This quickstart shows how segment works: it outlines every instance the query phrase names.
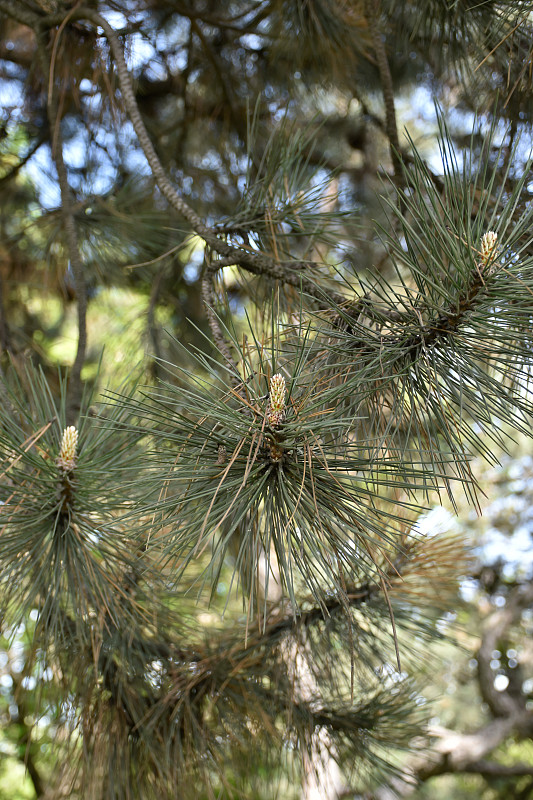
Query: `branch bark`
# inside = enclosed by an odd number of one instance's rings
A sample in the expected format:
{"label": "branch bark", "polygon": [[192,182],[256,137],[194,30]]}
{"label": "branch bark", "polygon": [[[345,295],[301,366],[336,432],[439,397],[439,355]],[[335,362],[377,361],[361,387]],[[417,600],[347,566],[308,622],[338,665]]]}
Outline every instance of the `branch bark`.
{"label": "branch bark", "polygon": [[533,724],[533,715],[530,711],[502,719],[495,720],[471,734],[463,734],[439,727],[432,727],[428,734],[436,738],[432,752],[420,758],[412,760],[404,775],[392,780],[390,786],[381,787],[370,795],[365,796],[364,800],[394,800],[411,796],[416,791],[420,784],[440,775],[461,773],[478,774],[488,777],[511,777],[532,774],[533,768],[529,765],[514,765],[510,768],[492,761],[486,761],[485,757],[505,741],[510,735],[517,734],[522,737],[530,735]]}
{"label": "branch bark", "polygon": [[478,671],[478,679],[481,695],[495,717],[503,717],[523,713],[525,709],[525,697],[523,703],[507,691],[497,691],[494,686],[494,674],[490,664],[493,658],[492,654],[502,639],[504,640],[511,625],[517,622],[522,611],[533,604],[533,582],[529,582],[523,585],[517,586],[508,599],[505,607],[496,611],[488,616],[483,626],[483,632],[481,644],[477,653]]}
{"label": "branch bark", "polygon": [[381,5],[374,0],[364,0],[364,13],[368,22],[380,77],[386,118],[385,129],[389,141],[391,158],[395,177],[399,183],[402,179],[402,162],[400,156],[400,148],[397,129],[394,95],[391,72],[380,28],[378,15]]}

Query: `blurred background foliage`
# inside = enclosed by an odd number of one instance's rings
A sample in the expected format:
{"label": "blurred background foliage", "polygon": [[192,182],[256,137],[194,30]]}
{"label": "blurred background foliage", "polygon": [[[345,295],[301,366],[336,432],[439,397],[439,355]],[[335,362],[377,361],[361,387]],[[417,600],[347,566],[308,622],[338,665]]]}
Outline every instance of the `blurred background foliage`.
{"label": "blurred background foliage", "polygon": [[[524,0],[230,0],[0,0],[0,320],[2,503],[35,496],[34,518],[21,518],[1,551],[0,672],[0,798],[169,796],[246,797],[470,800],[533,797],[533,595],[533,463],[530,439],[531,298],[530,163],[533,88],[531,84],[533,4]],[[246,512],[224,532],[216,557],[174,546],[181,496],[172,481],[176,449],[192,439],[188,469],[179,480],[189,484],[199,509],[189,515],[189,540],[212,510],[194,476],[209,442],[212,474],[233,464],[248,409],[263,406],[277,361],[296,376],[316,422],[294,431],[294,449],[336,452],[338,429],[349,430],[342,457],[361,458],[358,491],[403,510],[397,533],[410,560],[401,581],[388,576],[403,670],[397,664],[387,597],[373,589],[354,610],[325,567],[308,581],[295,640],[282,638],[294,621],[272,601],[264,631],[266,597],[256,620],[247,603],[245,561],[254,555],[240,527]],[[57,555],[55,538],[34,535],[46,482],[53,484],[61,430],[75,420],[91,462],[80,460],[79,528],[86,538]],[[143,153],[110,45],[96,11],[116,30],[132,77],[135,102],[171,185],[224,245],[273,260],[261,271],[204,245],[203,233],[173,207]],[[481,235],[495,227],[501,236],[503,272],[471,289]],[[102,630],[91,622],[91,603],[63,564],[106,572]],[[71,414],[64,375],[80,355],[80,308],[86,305],[88,342],[80,367],[85,394]],[[47,607],[45,572],[24,572],[23,545],[54,564]],[[375,467],[380,442],[402,474],[395,485]],[[457,340],[438,363],[442,314]],[[252,449],[243,449],[232,491],[246,484]],[[68,236],[68,217],[73,221],[83,276],[77,270]],[[250,504],[262,514],[269,501],[252,483]],[[65,161],[70,200],[60,184],[57,148]],[[412,530],[430,545],[426,554],[406,543]],[[416,786],[394,773],[398,765],[411,770]],[[240,381],[248,382],[246,402],[234,398]],[[264,420],[249,427],[255,448]],[[234,508],[224,494],[218,520]],[[289,265],[294,273],[275,273],[270,263]],[[388,371],[385,389],[379,386],[383,360]],[[331,425],[324,408],[339,403]],[[466,491],[448,490],[458,475]],[[452,432],[439,416],[445,402]],[[325,773],[313,776],[313,753]],[[206,415],[200,430],[189,412]],[[14,406],[21,430],[8,421]],[[368,297],[378,309],[364,316]],[[311,393],[320,378],[322,401]],[[335,369],[347,380],[343,396]],[[478,752],[477,741],[494,742]]]}

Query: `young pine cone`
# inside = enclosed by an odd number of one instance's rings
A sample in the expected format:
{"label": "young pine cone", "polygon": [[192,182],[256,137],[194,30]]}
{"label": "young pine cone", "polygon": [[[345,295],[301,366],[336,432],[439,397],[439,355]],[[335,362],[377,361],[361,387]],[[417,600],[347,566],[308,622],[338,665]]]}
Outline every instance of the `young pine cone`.
{"label": "young pine cone", "polygon": [[286,397],[286,385],[284,377],[278,373],[273,375],[270,381],[270,387],[269,402],[267,408],[267,416],[268,422],[271,427],[277,427],[282,424],[286,415],[285,395]]}

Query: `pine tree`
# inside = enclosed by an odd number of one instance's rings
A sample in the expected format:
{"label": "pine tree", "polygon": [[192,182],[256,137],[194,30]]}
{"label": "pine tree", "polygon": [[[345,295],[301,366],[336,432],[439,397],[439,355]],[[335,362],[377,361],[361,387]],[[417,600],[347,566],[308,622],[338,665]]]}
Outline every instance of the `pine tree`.
{"label": "pine tree", "polygon": [[[410,779],[427,780],[427,663],[443,635],[439,621],[457,602],[457,584],[468,569],[468,550],[458,537],[422,534],[416,524],[428,505],[465,494],[478,507],[474,455],[493,462],[515,431],[529,435],[533,260],[529,146],[518,134],[531,128],[531,2],[387,2],[326,0],[205,2],[166,0],[95,3],[1,0],[3,84],[26,98],[5,104],[1,158],[0,393],[0,589],[10,715],[3,719],[39,797],[122,798],[255,797],[383,797],[388,785],[407,795]],[[144,299],[148,357],[134,379],[117,380],[104,350],[99,374],[87,319],[103,287],[128,287]],[[428,150],[400,131],[397,108],[423,79],[437,101],[438,130]],[[53,365],[48,349],[75,307],[77,345],[70,364]],[[525,736],[533,727],[525,702],[508,715]],[[62,311],[52,324],[49,304],[36,301],[42,283]],[[33,184],[24,168],[43,152],[40,185]],[[56,184],[58,207],[47,206],[45,170]],[[48,762],[37,752],[37,742],[55,746]]]}

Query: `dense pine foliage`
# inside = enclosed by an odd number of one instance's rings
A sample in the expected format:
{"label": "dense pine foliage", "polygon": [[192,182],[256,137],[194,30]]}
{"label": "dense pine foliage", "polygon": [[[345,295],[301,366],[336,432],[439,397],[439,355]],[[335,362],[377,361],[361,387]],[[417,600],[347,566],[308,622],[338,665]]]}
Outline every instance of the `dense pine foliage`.
{"label": "dense pine foliage", "polygon": [[[375,798],[404,797],[443,773],[476,773],[486,797],[530,796],[532,767],[492,755],[510,737],[525,742],[533,731],[530,680],[516,678],[516,641],[533,597],[530,572],[476,564],[461,534],[428,528],[426,510],[439,506],[479,508],[482,467],[531,435],[533,268],[531,155],[533,3],[522,0],[230,0],[0,0],[0,598],[0,746],[27,770],[26,790],[38,798]],[[432,727],[429,682],[441,668],[449,622],[469,592],[478,592],[477,690],[486,714],[462,734]]]}

